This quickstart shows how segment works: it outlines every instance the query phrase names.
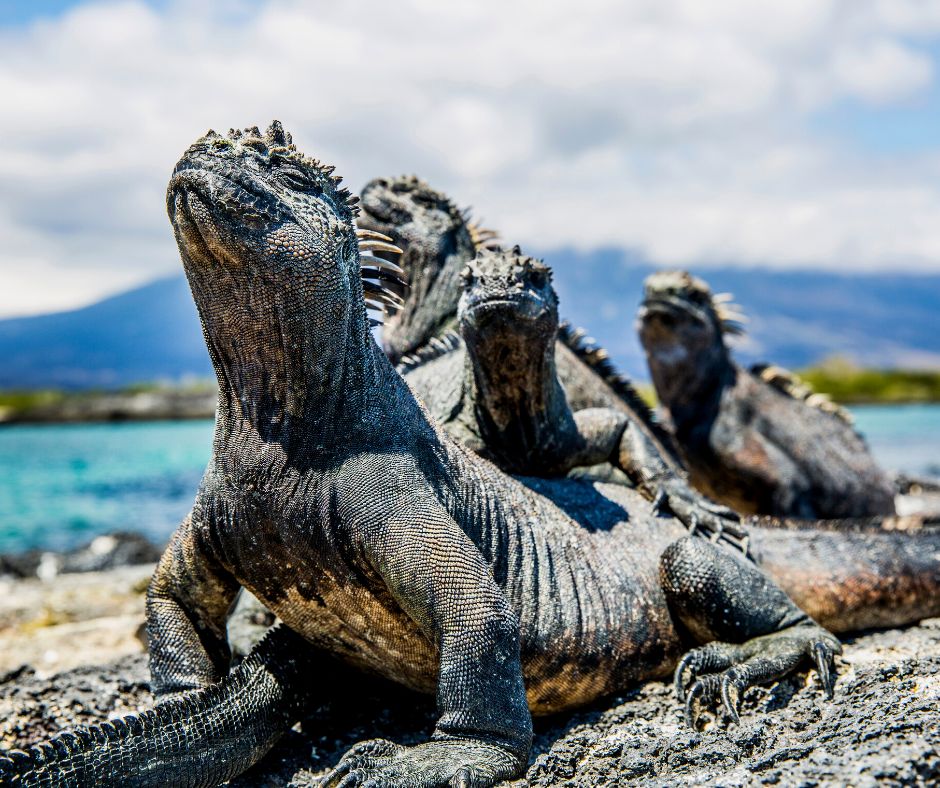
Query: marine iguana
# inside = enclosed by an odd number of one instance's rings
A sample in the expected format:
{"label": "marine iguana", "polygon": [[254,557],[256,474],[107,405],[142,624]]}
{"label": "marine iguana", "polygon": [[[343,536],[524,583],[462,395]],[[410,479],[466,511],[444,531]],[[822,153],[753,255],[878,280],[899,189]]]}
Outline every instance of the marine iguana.
{"label": "marine iguana", "polygon": [[523,254],[517,245],[511,250],[483,249],[461,270],[462,292],[458,307],[458,333],[450,333],[415,360],[406,360],[397,367],[416,395],[428,405],[431,414],[457,440],[510,473],[544,477],[563,476],[575,468],[608,463],[620,469],[652,499],[667,505],[691,530],[701,529],[746,550],[746,532],[737,525],[739,518],[733,511],[713,504],[692,489],[683,475],[665,463],[648,437],[623,410],[599,407],[573,411],[557,378],[555,356],[559,324],[558,299],[551,281],[552,270],[542,262]]}
{"label": "marine iguana", "polygon": [[725,342],[725,335],[741,331],[740,320],[727,305],[714,298],[705,282],[684,272],[658,272],[646,279],[644,299],[639,311],[639,332],[658,397],[668,413],[694,484],[710,496],[740,512],[807,518],[850,518],[894,513],[894,490],[891,481],[876,464],[865,443],[835,407],[801,390],[776,368],[762,368],[755,374],[736,365]]}
{"label": "marine iguana", "polygon": [[403,269],[403,278],[408,282],[409,290],[403,304],[388,310],[383,322],[382,345],[389,358],[395,363],[426,346],[432,338],[441,336],[455,325],[457,303],[460,293],[459,274],[465,262],[472,258],[483,241],[470,219],[469,211],[459,209],[453,201],[415,176],[403,176],[395,178],[376,178],[366,184],[361,193],[361,211],[358,221],[359,227],[379,232],[391,238],[404,252],[396,259]]}
{"label": "marine iguana", "polygon": [[[403,251],[400,261],[410,286],[403,303],[387,310],[382,333],[383,348],[394,363],[405,362],[412,367],[428,358],[438,357],[442,342],[456,328],[458,303],[462,290],[460,273],[477,251],[493,243],[496,234],[471,222],[469,210],[459,210],[453,201],[413,175],[390,179],[372,179],[362,190],[359,226],[388,235]],[[556,348],[556,372],[573,411],[594,407],[613,408],[626,412],[639,431],[646,433],[659,462],[681,472],[681,461],[670,434],[663,429],[629,380],[614,368],[605,350],[588,338],[586,332],[561,323]],[[454,391],[442,379],[439,392],[433,385],[422,390],[427,404],[437,413]]]}
{"label": "marine iguana", "polygon": [[[354,747],[325,781],[328,786],[489,786],[520,773],[531,738],[530,714],[565,710],[648,677],[665,676],[676,666],[677,685],[693,718],[699,706],[720,699],[734,717],[746,686],[788,674],[808,659],[816,661],[824,689],[831,695],[838,642],[828,631],[904,622],[940,613],[940,539],[926,534],[754,530],[752,551],[805,607],[802,613],[758,567],[705,540],[686,537],[678,521],[655,515],[648,501],[631,488],[572,480],[514,479],[452,441],[429,417],[372,339],[363,295],[354,209],[327,167],[300,155],[277,122],[262,136],[255,128],[223,138],[211,132],[189,148],[175,168],[168,190],[168,208],[221,388],[213,453],[194,506],[162,558],[147,595],[153,690],[169,702],[167,752],[154,747],[161,710],[60,737],[0,762],[0,777],[12,784],[214,785],[259,755],[285,723],[299,673],[312,692],[330,681],[317,655],[327,655],[437,695],[442,715],[430,742],[407,748],[381,740]],[[225,670],[224,622],[229,603],[240,585],[249,588],[284,621],[244,664],[245,671],[214,686]]]}

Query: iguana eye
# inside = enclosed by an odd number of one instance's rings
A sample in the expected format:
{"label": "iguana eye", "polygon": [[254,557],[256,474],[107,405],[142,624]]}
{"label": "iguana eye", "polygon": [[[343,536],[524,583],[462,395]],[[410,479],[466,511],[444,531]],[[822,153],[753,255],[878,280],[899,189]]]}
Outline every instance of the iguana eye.
{"label": "iguana eye", "polygon": [[430,210],[438,207],[438,201],[431,196],[420,192],[416,192],[410,197],[415,204]]}
{"label": "iguana eye", "polygon": [[308,192],[315,191],[319,192],[321,187],[310,177],[299,169],[292,167],[282,167],[280,170],[280,175],[283,181],[291,188],[298,191]]}

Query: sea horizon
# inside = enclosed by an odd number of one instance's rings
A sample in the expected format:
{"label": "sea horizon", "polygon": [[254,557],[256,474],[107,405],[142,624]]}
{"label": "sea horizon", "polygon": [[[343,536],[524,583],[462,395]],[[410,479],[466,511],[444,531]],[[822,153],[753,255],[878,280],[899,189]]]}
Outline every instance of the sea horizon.
{"label": "sea horizon", "polygon": [[[86,543],[96,536],[117,531],[134,531],[162,545],[189,510],[211,451],[213,420],[200,420],[121,423],[13,425],[0,429],[0,553],[22,552],[31,549],[64,550]],[[878,462],[886,469],[916,475],[940,476],[940,403],[900,405],[867,405],[850,407],[858,430],[865,436]]]}

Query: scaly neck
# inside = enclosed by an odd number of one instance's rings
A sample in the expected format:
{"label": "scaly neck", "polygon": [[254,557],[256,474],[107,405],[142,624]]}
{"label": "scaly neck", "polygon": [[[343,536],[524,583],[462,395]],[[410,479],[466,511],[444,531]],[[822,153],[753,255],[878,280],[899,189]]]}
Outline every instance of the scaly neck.
{"label": "scaly neck", "polygon": [[692,425],[700,422],[717,408],[723,390],[735,381],[735,369],[723,342],[718,341],[703,352],[691,353],[681,346],[671,353],[662,353],[650,358],[650,368],[657,394],[677,431],[682,432]]}
{"label": "scaly neck", "polygon": [[278,278],[286,275],[283,269],[254,277],[248,286],[237,282],[221,267],[210,276],[189,276],[219,386],[217,440],[226,440],[235,435],[256,434],[262,441],[280,443],[289,455],[322,452],[348,441],[376,405],[375,391],[380,385],[383,361],[368,328],[359,280],[351,281],[352,294],[315,294]]}
{"label": "scaly neck", "polygon": [[562,426],[562,413],[566,408],[566,399],[557,379],[553,343],[519,333],[493,331],[491,337],[478,335],[468,338],[465,375],[465,386],[470,393],[480,434],[491,453],[510,469],[517,465],[531,467],[540,450],[546,443],[546,436]]}

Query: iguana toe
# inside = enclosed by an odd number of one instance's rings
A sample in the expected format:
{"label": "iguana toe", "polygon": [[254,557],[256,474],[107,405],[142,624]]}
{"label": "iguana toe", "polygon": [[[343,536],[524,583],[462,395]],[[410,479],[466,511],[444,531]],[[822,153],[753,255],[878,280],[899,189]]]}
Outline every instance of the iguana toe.
{"label": "iguana toe", "polygon": [[720,678],[715,675],[708,675],[692,683],[688,690],[685,700],[685,718],[688,725],[693,730],[697,729],[698,723],[704,709],[708,706],[718,697],[720,689]]}
{"label": "iguana toe", "polygon": [[682,703],[686,700],[687,693],[700,674],[711,673],[727,669],[743,658],[740,648],[734,644],[714,642],[702,647],[690,650],[680,661],[674,673],[674,685],[677,696]]}
{"label": "iguana toe", "polygon": [[491,744],[472,740],[450,739],[430,742],[412,747],[403,747],[384,740],[374,740],[353,747],[323,781],[324,788],[369,788],[373,786],[385,788],[489,788],[502,780],[516,776],[520,772],[523,765],[518,757],[508,750]]}
{"label": "iguana toe", "polygon": [[747,555],[748,551],[748,532],[741,522],[740,516],[731,509],[715,503],[674,480],[660,486],[657,495],[658,502],[660,493],[665,493],[665,502],[657,504],[656,512],[661,512],[665,505],[686,527],[691,535],[700,532],[716,542],[722,542]]}
{"label": "iguana toe", "polygon": [[828,699],[832,700],[834,696],[834,689],[836,677],[836,673],[834,659],[836,652],[828,642],[820,640],[816,642],[812,645],[812,654],[823,689]]}
{"label": "iguana toe", "polygon": [[819,627],[802,625],[753,639],[741,644],[714,642],[691,651],[681,660],[675,672],[674,685],[680,701],[684,701],[686,721],[694,729],[705,708],[719,703],[732,722],[739,723],[741,703],[748,688],[779,679],[791,673],[809,658],[814,662],[827,698],[833,698],[836,675],[833,658],[842,650],[837,640]]}

